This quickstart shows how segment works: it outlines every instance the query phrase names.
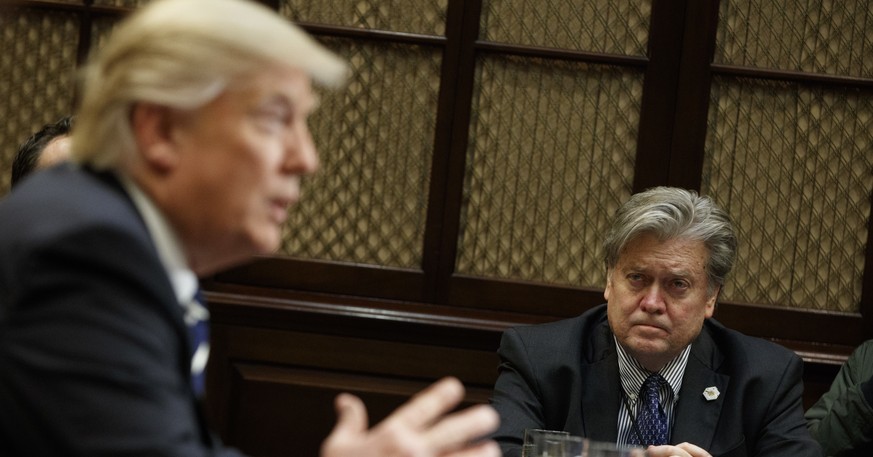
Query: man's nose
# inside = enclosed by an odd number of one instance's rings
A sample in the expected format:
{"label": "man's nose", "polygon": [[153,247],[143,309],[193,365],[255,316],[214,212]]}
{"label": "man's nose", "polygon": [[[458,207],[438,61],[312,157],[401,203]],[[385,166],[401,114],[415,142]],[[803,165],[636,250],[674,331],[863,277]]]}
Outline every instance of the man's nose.
{"label": "man's nose", "polygon": [[286,144],[285,157],[283,167],[289,174],[311,174],[315,172],[319,165],[318,154],[315,145],[308,127],[304,122],[302,125],[298,126],[289,137]]}
{"label": "man's nose", "polygon": [[653,285],[647,289],[640,302],[640,308],[648,313],[660,313],[664,311],[666,307],[662,289],[657,285]]}

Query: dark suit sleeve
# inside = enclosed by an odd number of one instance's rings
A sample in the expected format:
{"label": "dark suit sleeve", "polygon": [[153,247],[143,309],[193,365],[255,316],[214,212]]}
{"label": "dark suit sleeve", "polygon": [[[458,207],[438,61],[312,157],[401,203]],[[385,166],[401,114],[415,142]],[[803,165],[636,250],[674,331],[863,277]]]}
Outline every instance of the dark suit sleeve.
{"label": "dark suit sleeve", "polygon": [[[810,436],[803,418],[802,393],[803,389],[802,378],[802,362],[800,358],[792,354],[786,360],[784,368],[784,374],[773,387],[768,389],[772,394],[758,400],[767,403],[761,428],[754,440],[756,444],[752,455],[759,457],[772,457],[776,456],[793,457],[821,457],[821,449]],[[747,442],[750,437],[746,436]]]}
{"label": "dark suit sleeve", "polygon": [[498,354],[500,360],[499,373],[493,393],[492,404],[499,414],[501,421],[500,426],[493,436],[500,446],[505,457],[520,457],[525,428],[544,428],[542,405],[538,384],[533,372],[533,367],[524,343],[517,330],[509,329],[503,334]]}
{"label": "dark suit sleeve", "polygon": [[873,408],[863,392],[862,384],[871,382],[871,375],[873,375],[873,341],[868,341],[853,352],[847,361],[841,368],[830,388],[806,413],[809,428],[814,437],[821,443],[826,455],[833,456],[844,454],[851,455],[868,455],[873,442]]}
{"label": "dark suit sleeve", "polygon": [[15,269],[15,291],[7,296],[0,340],[0,429],[14,432],[0,438],[9,455],[156,456],[237,456],[236,451],[211,446],[205,439],[182,367],[188,366],[180,346],[185,340],[173,322],[172,309],[167,304],[168,282],[150,246],[119,229],[90,229],[67,235],[36,247],[22,247]]}

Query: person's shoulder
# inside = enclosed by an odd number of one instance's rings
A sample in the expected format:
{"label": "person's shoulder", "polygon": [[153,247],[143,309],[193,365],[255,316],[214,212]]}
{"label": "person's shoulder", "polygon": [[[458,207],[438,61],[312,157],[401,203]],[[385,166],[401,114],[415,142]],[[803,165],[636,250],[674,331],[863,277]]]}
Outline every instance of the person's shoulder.
{"label": "person's shoulder", "polygon": [[577,316],[569,318],[537,324],[516,326],[511,328],[512,330],[528,337],[563,335],[570,333],[575,333],[584,332],[607,322],[605,305],[599,305]]}
{"label": "person's shoulder", "polygon": [[583,351],[591,357],[600,357],[601,351],[614,347],[609,344],[611,334],[608,323],[605,305],[600,305],[585,312],[578,316],[546,323],[514,327],[507,331],[504,338],[525,346],[530,351],[536,352],[544,357],[559,356],[563,357],[570,356],[575,357],[576,351]]}
{"label": "person's shoulder", "polygon": [[7,227],[22,236],[30,239],[54,237],[92,225],[115,226],[123,230],[134,229],[138,224],[138,216],[128,197],[108,173],[96,173],[71,164],[64,164],[36,173],[17,187],[0,203],[0,216],[5,233]]}
{"label": "person's shoulder", "polygon": [[859,377],[864,378],[869,378],[873,373],[873,340],[867,340],[854,349],[850,355],[846,363],[850,368],[859,372]]}
{"label": "person's shoulder", "polygon": [[857,348],[854,349],[853,353],[861,355],[873,356],[873,339],[862,342]]}
{"label": "person's shoulder", "polygon": [[734,358],[764,360],[800,358],[795,352],[777,343],[757,337],[747,335],[725,326],[714,319],[706,319],[704,329],[712,338],[719,350],[729,358]]}

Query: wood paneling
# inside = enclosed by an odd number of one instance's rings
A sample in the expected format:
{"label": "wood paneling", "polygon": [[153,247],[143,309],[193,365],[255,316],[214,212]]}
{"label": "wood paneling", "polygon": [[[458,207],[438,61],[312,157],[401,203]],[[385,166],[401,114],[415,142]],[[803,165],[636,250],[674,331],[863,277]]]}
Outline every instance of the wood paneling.
{"label": "wood paneling", "polygon": [[[353,393],[367,405],[370,424],[377,424],[391,412],[408,400],[410,396],[426,387],[430,382],[403,379],[386,376],[370,376],[329,369],[306,369],[247,363],[233,363],[231,376],[230,421],[227,441],[254,456],[315,456],[323,439],[331,432],[336,420],[333,405],[334,398],[341,392]],[[488,390],[472,388],[468,392],[468,396],[462,407],[477,403],[487,402]]]}

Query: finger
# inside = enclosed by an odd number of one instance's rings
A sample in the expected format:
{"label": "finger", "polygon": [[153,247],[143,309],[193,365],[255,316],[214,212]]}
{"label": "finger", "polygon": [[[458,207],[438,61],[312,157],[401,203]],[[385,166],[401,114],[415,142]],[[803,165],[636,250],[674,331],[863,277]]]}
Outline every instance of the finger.
{"label": "finger", "polygon": [[463,449],[443,455],[446,457],[501,457],[501,451],[498,445],[492,441],[484,441]]}
{"label": "finger", "polygon": [[707,451],[700,447],[693,444],[686,442],[681,443],[675,446],[687,452],[693,457],[712,457]]}
{"label": "finger", "polygon": [[645,453],[646,457],[693,457],[693,456],[678,446],[668,445],[662,445],[660,446],[650,446],[647,448]]}
{"label": "finger", "polygon": [[321,456],[329,456],[349,455],[351,451],[360,447],[360,443],[366,435],[368,419],[366,409],[362,401],[358,398],[349,394],[341,394],[335,398],[335,408],[338,416],[336,424],[330,434],[321,445]]}
{"label": "finger", "polygon": [[353,395],[344,393],[337,396],[335,402],[335,406],[338,417],[337,422],[330,436],[338,434],[360,434],[366,432],[368,427],[368,418],[366,408],[361,400]]}
{"label": "finger", "polygon": [[449,377],[438,381],[416,395],[408,402],[396,410],[386,421],[396,421],[414,429],[421,429],[430,425],[438,418],[455,407],[462,400],[464,393],[463,385],[455,378]]}
{"label": "finger", "polygon": [[494,431],[499,424],[499,416],[491,406],[485,405],[477,405],[457,413],[447,416],[434,425],[430,430],[426,431],[424,436],[429,447],[437,451],[448,451],[465,446],[469,443]]}

